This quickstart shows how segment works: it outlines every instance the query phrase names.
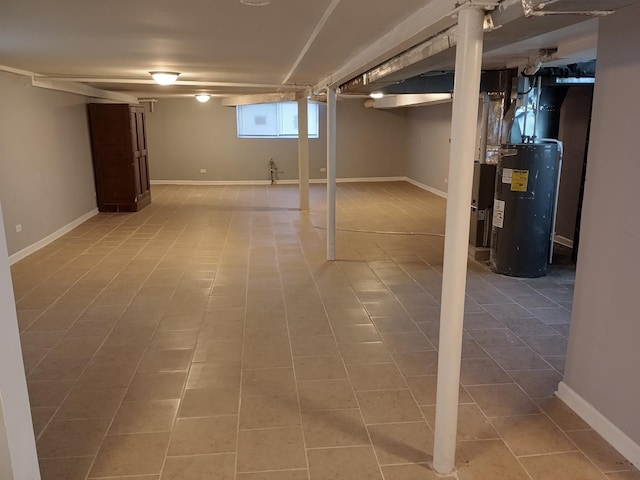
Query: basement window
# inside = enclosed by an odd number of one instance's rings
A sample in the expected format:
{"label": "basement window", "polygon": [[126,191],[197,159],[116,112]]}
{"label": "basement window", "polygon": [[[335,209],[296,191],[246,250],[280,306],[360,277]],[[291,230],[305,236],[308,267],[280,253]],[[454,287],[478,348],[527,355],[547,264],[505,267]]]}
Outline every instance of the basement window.
{"label": "basement window", "polygon": [[[281,102],[275,103],[248,105],[241,105],[236,107],[237,121],[237,133],[239,138],[298,138],[298,102]],[[308,132],[309,138],[319,138],[319,111],[318,104],[309,102],[308,107]]]}

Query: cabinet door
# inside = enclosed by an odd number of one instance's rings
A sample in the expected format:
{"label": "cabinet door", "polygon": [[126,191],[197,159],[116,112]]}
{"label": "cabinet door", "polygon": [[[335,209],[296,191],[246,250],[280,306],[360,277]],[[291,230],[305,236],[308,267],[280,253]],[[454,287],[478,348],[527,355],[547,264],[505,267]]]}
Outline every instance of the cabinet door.
{"label": "cabinet door", "polygon": [[135,199],[135,192],[133,191],[132,152],[130,140],[130,127],[128,123],[129,109],[128,105],[93,104],[89,105],[92,147],[98,204],[102,211],[119,211],[123,205],[132,205]]}
{"label": "cabinet door", "polygon": [[145,113],[143,107],[131,107],[131,120],[132,142],[134,161],[134,171],[136,195],[139,201],[150,194],[150,183],[148,171],[148,155],[146,134]]}

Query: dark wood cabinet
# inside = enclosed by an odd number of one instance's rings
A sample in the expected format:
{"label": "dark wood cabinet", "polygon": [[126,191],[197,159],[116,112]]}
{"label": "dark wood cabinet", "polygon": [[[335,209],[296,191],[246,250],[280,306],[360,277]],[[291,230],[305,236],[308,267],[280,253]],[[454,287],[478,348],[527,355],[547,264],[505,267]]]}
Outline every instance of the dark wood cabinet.
{"label": "dark wood cabinet", "polygon": [[89,104],[89,116],[96,188],[98,207],[101,212],[135,212],[147,206],[151,201],[146,132],[145,112],[142,106],[123,104]]}

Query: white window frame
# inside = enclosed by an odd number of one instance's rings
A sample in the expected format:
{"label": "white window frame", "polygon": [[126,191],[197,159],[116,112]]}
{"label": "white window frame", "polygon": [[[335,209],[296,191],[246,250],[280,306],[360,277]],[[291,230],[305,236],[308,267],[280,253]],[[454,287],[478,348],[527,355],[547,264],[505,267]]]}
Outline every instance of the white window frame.
{"label": "white window frame", "polygon": [[[297,102],[277,102],[275,105],[275,118],[268,119],[275,125],[276,133],[263,135],[252,133],[245,133],[243,126],[247,120],[246,115],[251,115],[250,110],[256,105],[236,105],[237,131],[238,138],[287,138],[298,139],[297,124]],[[308,107],[308,116],[309,138],[319,138],[319,104],[314,102],[309,102]],[[295,114],[293,120],[296,125],[296,134],[284,133],[285,127],[285,120],[292,120],[284,118],[284,104],[296,105]]]}

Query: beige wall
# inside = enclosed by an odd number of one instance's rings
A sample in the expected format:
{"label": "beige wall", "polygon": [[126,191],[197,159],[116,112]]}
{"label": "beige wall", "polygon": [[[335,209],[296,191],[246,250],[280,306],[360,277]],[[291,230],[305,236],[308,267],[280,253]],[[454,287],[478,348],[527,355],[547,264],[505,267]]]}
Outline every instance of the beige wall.
{"label": "beige wall", "polygon": [[[4,206],[6,236],[9,254],[13,254],[40,240],[95,208],[96,204],[85,97],[31,87],[28,78],[0,72],[0,200]],[[22,233],[16,233],[16,224],[22,224]]]}
{"label": "beige wall", "polygon": [[449,161],[452,108],[451,103],[413,108],[408,109],[409,124],[407,134],[408,148],[406,166],[406,176],[435,190],[446,193]]}
{"label": "beige wall", "polygon": [[[4,222],[9,254],[14,254],[39,241],[94,209],[96,205],[86,104],[90,100],[81,96],[30,87],[29,78],[0,72],[0,200],[5,205]],[[237,139],[235,109],[221,106],[215,101],[202,105],[190,99],[162,99],[148,117],[151,175],[153,180],[268,180],[268,160],[273,158],[279,166],[282,180],[297,178],[297,139]],[[389,177],[403,176],[405,171],[407,115],[405,111],[384,111],[364,109],[362,99],[338,101],[338,178]],[[321,106],[320,139],[310,139],[310,178],[324,178],[326,174],[320,170],[326,164],[326,108]],[[22,233],[15,232],[18,224],[22,225]],[[201,168],[207,168],[207,174],[199,174]]]}
{"label": "beige wall", "polygon": [[[268,162],[272,157],[281,171],[280,179],[298,179],[297,139],[237,139],[235,108],[221,106],[217,99],[201,105],[192,98],[160,99],[148,117],[148,136],[151,176],[152,180],[222,181],[265,180],[269,179]],[[348,178],[404,176],[406,114],[402,111],[383,111],[364,109],[362,99],[338,101],[337,176]],[[319,170],[326,165],[326,107],[320,106],[320,139],[310,139],[310,178],[323,178],[327,175]],[[207,170],[206,174],[199,173],[202,168]]]}
{"label": "beige wall", "polygon": [[640,76],[640,62],[637,55],[640,50],[640,3],[600,20],[598,60],[584,203],[573,312],[564,383],[640,446],[640,416],[639,412],[640,384],[638,373],[640,365],[640,317],[638,313],[638,274],[640,270],[640,217],[637,206],[638,180],[640,176],[640,162],[638,158],[638,126],[637,113],[640,108],[640,97],[637,93],[637,80]]}
{"label": "beige wall", "polygon": [[[352,100],[339,100],[337,110],[337,174],[339,178],[382,177],[405,176],[405,163],[407,152],[406,132],[408,127],[407,109],[388,110],[364,109],[362,98]],[[326,138],[325,132],[326,121],[321,117],[322,123],[321,137],[326,145]],[[326,148],[324,148],[321,163],[326,164]]]}
{"label": "beige wall", "polygon": [[[6,467],[6,450],[2,447],[8,447],[14,479],[40,480],[40,478],[24,369],[22,358],[13,292],[7,254],[4,231],[0,228],[0,391],[4,420],[4,425],[0,426],[0,436],[6,435],[6,443],[0,438],[0,474]],[[5,205],[0,203],[0,224],[2,220],[2,210]],[[8,477],[0,476],[3,480]],[[2,431],[6,425],[6,431]]]}

